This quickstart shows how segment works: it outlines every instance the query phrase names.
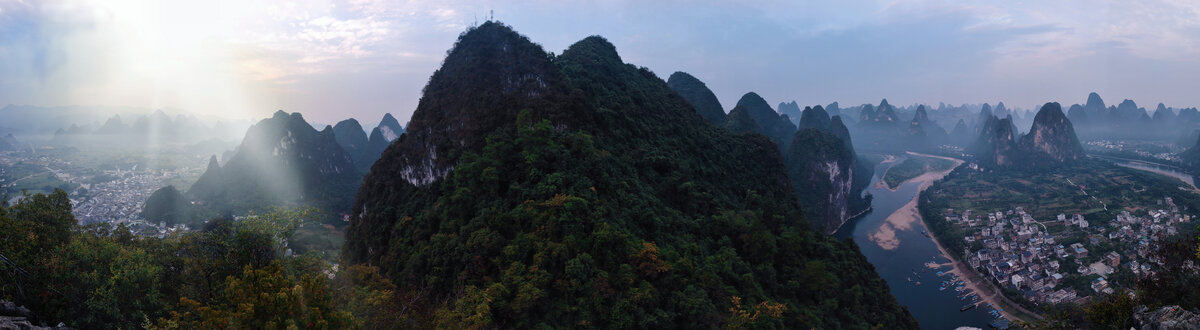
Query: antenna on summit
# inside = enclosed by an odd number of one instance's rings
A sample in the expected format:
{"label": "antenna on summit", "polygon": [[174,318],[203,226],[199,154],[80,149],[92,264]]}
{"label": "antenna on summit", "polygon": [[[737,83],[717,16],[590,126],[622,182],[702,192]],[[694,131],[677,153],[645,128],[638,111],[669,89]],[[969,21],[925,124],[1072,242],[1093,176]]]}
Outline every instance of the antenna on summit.
{"label": "antenna on summit", "polygon": [[489,21],[493,21],[494,19],[494,10],[489,10]]}

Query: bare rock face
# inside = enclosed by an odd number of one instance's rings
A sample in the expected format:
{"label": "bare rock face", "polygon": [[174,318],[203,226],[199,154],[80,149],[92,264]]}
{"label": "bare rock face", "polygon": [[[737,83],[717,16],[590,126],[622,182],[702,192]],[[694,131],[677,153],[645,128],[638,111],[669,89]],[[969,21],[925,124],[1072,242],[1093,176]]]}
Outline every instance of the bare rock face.
{"label": "bare rock face", "polygon": [[32,312],[23,306],[19,306],[12,302],[0,300],[0,330],[31,330],[54,329],[69,329],[60,324],[57,326],[51,327],[35,325],[31,320],[34,316]]}
{"label": "bare rock face", "polygon": [[[826,113],[819,106],[805,111],[801,129],[794,136],[787,154],[787,163],[789,178],[808,219],[823,232],[832,233],[849,219],[855,211],[852,205],[858,205],[856,199],[861,199],[862,185],[855,185],[856,170],[861,170],[857,163],[857,157],[851,143],[848,131],[838,115],[829,120]],[[818,115],[830,123],[823,129],[811,124]]]}
{"label": "bare rock face", "polygon": [[1145,306],[1139,306],[1135,311],[1134,318],[1137,324],[1134,329],[1152,330],[1200,329],[1200,314],[1186,310],[1177,305],[1175,306],[1166,306],[1155,310],[1151,310]]}
{"label": "bare rock face", "polygon": [[981,131],[979,136],[969,150],[985,164],[1006,167],[1014,164],[1013,159],[1016,153],[1017,146],[1013,134],[1011,122],[1007,119],[998,119],[993,116],[989,118],[981,127]]}

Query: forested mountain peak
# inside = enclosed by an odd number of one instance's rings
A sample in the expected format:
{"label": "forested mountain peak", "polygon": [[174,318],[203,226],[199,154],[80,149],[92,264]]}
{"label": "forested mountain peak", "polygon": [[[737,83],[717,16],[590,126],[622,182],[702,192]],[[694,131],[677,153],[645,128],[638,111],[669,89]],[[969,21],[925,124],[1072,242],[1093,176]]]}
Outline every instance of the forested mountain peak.
{"label": "forested mountain peak", "polygon": [[347,151],[358,150],[365,148],[368,137],[360,124],[356,119],[350,118],[337,123],[333,128],[338,143],[344,147]]}
{"label": "forested mountain peak", "polygon": [[724,127],[734,133],[742,134],[743,133],[757,133],[761,132],[761,129],[749,115],[745,107],[740,105],[734,107],[729,113]]}
{"label": "forested mountain peak", "polygon": [[546,98],[566,95],[547,53],[541,47],[501,23],[488,21],[462,34],[447,55],[441,68],[433,73],[411,118],[407,132],[401,139],[411,141],[393,144],[381,157],[403,164],[404,170],[396,174],[409,184],[421,186],[430,184],[448,174],[453,168],[462,150],[476,150],[483,144],[485,135],[499,125],[512,123],[520,109],[530,109],[536,114],[554,112]]}
{"label": "forested mountain peak", "polygon": [[748,92],[739,99],[737,105],[744,107],[749,115],[761,129],[761,133],[766,136],[778,145],[783,151],[789,145],[796,130],[795,125],[785,119],[779,114],[768,104],[766,100],[754,92]]}
{"label": "forested mountain peak", "polygon": [[667,82],[669,87],[690,103],[700,115],[713,124],[719,126],[723,125],[726,119],[726,113],[714,93],[701,81],[688,73],[682,72],[675,72],[669,77]]}
{"label": "forested mountain peak", "polygon": [[[888,294],[884,284],[853,246],[809,230],[792,193],[779,149],[758,134],[735,134],[706,123],[686,101],[649,70],[623,63],[610,42],[590,36],[553,59],[507,27],[491,22],[464,33],[426,88],[407,134],[392,144],[363,181],[342,252],[346,262],[375,265],[399,286],[428,293],[417,304],[434,307],[413,313],[458,327],[523,327],[590,325],[601,327],[714,327],[727,322],[726,311],[746,308],[739,301],[781,307],[780,318],[765,317],[753,326],[840,328],[884,324],[899,327],[916,327],[910,316]],[[486,83],[490,75],[537,78],[526,83]],[[496,59],[494,65],[465,62],[461,54],[477,54],[471,59]],[[834,306],[819,303],[830,294],[847,300]],[[436,174],[426,181],[410,182],[411,174]],[[438,118],[455,118],[452,128],[442,128]],[[722,269],[762,269],[738,274]],[[481,56],[507,54],[521,48],[520,56]],[[850,296],[836,293],[853,290],[866,294]],[[481,317],[471,317],[481,310],[492,311]]]}
{"label": "forested mountain peak", "polygon": [[806,128],[815,128],[824,131],[828,131],[830,127],[831,118],[822,106],[819,105],[815,107],[806,107],[803,111],[799,121],[798,130],[802,130]]}

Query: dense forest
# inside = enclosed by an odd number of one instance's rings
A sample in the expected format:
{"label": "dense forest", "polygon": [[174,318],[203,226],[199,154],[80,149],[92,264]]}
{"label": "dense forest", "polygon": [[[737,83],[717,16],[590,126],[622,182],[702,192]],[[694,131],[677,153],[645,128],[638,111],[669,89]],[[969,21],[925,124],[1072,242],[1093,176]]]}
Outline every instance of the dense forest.
{"label": "dense forest", "polygon": [[835,240],[811,229],[795,200],[778,147],[760,134],[735,134],[711,124],[649,70],[623,63],[612,44],[599,37],[584,38],[556,57],[500,23],[488,22],[463,34],[429,83],[405,135],[392,145],[364,178],[343,251],[345,262],[373,265],[405,291],[423,293],[418,304],[430,307],[405,314],[416,324],[455,327],[709,327],[726,326],[820,328],[916,327],[914,321],[851,242]]}
{"label": "dense forest", "polygon": [[356,328],[365,324],[385,328],[399,326],[392,313],[403,308],[395,287],[372,267],[354,266],[340,270],[312,255],[294,255],[287,245],[298,226],[317,219],[312,210],[277,210],[236,221],[215,218],[198,230],[165,238],[136,236],[123,226],[112,227],[105,224],[77,225],[66,193],[60,190],[48,195],[28,195],[15,205],[0,208],[0,269],[0,298],[30,309],[35,324],[63,324],[71,328],[94,329],[134,328],[175,329],[248,328],[260,329],[305,328]]}

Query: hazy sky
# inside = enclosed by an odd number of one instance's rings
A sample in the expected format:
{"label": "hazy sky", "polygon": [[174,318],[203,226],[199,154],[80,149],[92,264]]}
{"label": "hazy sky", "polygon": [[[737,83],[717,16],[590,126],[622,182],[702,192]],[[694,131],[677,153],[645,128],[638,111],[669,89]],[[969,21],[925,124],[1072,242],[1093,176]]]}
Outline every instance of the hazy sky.
{"label": "hazy sky", "polygon": [[1089,91],[1097,91],[1112,105],[1127,97],[1150,109],[1159,102],[1178,107],[1200,105],[1200,2],[1192,0],[1126,1],[643,1],[438,1],[308,0],[108,1],[0,0],[0,104],[63,105],[111,105],[174,109],[225,116],[265,117],[277,109],[303,112],[308,119],[329,124],[349,116],[373,126],[385,112],[393,112],[403,123],[412,114],[423,86],[460,33],[494,9],[495,17],[556,54],[586,35],[602,35],[614,43],[626,62],[648,67],[664,79],[675,71],[687,71],[709,84],[728,111],[743,92],[756,91],[773,104],[794,100],[802,104],[860,104],[886,98],[893,104],[998,102],[1026,108],[1045,102],[1082,103]]}

